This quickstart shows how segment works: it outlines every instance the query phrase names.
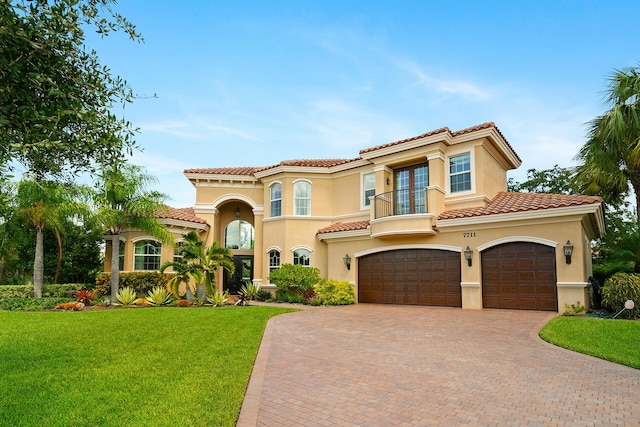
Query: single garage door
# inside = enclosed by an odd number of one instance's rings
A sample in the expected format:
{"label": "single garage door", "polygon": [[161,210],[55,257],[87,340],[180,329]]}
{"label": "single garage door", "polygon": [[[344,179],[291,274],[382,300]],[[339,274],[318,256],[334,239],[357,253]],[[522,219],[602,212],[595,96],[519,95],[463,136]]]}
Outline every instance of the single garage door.
{"label": "single garage door", "polygon": [[513,242],[493,247],[482,252],[482,275],[483,307],[488,308],[539,310],[557,311],[556,269],[555,262],[555,248],[540,244],[525,242]]}
{"label": "single garage door", "polygon": [[358,258],[358,284],[359,302],[368,303],[410,304],[461,307],[461,262],[460,253],[440,250],[420,249],[403,249],[376,253]]}

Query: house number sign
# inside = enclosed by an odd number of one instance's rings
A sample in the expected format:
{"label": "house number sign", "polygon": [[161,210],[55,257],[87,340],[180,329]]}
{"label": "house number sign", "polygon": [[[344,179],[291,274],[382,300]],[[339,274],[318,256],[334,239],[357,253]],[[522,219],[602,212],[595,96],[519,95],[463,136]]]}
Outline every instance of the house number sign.
{"label": "house number sign", "polygon": [[463,238],[469,238],[476,237],[476,233],[474,232],[466,232],[464,233],[463,234]]}

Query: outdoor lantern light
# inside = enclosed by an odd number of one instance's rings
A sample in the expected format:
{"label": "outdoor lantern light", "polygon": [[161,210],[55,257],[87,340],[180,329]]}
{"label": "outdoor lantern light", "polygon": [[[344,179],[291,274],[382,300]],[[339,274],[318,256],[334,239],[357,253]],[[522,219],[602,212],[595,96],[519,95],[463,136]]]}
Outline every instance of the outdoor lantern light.
{"label": "outdoor lantern light", "polygon": [[390,180],[388,176],[386,179],[386,185],[390,185]]}
{"label": "outdoor lantern light", "polygon": [[344,263],[348,271],[349,269],[350,271],[351,259],[351,258],[348,253],[344,255],[343,260]]}
{"label": "outdoor lantern light", "polygon": [[464,251],[464,256],[468,263],[469,268],[471,265],[472,267],[472,259],[473,251],[469,248],[471,247],[467,246]]}
{"label": "outdoor lantern light", "polygon": [[240,209],[238,205],[235,211],[235,215],[236,217],[240,217],[241,215]]}
{"label": "outdoor lantern light", "polygon": [[566,258],[566,264],[571,264],[571,258],[573,250],[573,246],[569,240],[567,240],[566,244],[563,246],[564,254]]}

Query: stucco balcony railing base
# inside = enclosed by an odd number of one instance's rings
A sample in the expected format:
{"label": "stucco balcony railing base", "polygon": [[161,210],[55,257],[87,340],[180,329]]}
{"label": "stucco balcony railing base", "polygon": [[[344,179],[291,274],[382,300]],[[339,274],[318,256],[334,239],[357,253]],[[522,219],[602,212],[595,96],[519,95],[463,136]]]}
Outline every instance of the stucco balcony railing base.
{"label": "stucco balcony railing base", "polygon": [[432,235],[437,233],[433,228],[435,220],[435,215],[426,213],[412,214],[389,216],[371,220],[370,227],[371,237],[383,239],[396,238],[411,235],[411,236],[420,235]]}

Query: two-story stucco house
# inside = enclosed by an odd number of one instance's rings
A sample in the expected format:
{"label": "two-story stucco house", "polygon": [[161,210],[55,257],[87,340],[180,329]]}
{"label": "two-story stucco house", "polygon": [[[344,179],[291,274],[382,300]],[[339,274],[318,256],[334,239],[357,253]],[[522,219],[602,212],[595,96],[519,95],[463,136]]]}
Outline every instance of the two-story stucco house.
{"label": "two-story stucco house", "polygon": [[[165,221],[177,235],[195,229],[210,244],[213,240],[232,250],[237,268],[234,278],[219,275],[217,287],[235,292],[248,279],[267,287],[269,272],[286,262],[319,268],[323,277],[353,282],[359,302],[449,306],[475,309],[498,308],[564,311],[564,303],[588,304],[587,287],[592,272],[590,242],[604,232],[603,206],[600,197],[518,193],[507,193],[507,171],[519,167],[521,160],[493,122],[453,132],[446,127],[411,138],[361,150],[357,159],[292,160],[265,167],[252,167],[187,169],[184,174],[197,189],[194,209],[174,209]],[[173,256],[173,247],[162,247],[146,235],[130,233],[121,248],[123,270],[152,269]]]}

